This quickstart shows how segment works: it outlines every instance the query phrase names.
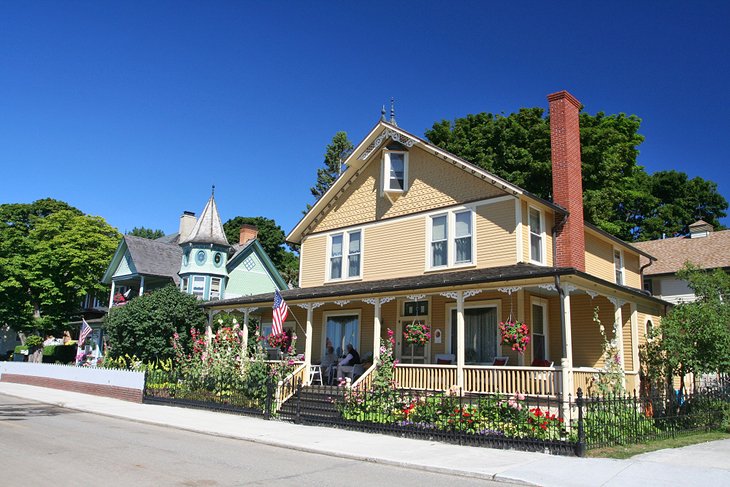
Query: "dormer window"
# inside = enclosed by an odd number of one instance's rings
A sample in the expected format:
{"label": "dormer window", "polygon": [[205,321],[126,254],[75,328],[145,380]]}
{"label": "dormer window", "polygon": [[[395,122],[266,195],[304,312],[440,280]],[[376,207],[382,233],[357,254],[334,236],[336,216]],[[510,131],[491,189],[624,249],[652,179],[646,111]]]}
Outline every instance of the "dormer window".
{"label": "dormer window", "polygon": [[383,191],[386,193],[401,193],[407,191],[408,169],[408,153],[403,151],[385,151],[383,162]]}

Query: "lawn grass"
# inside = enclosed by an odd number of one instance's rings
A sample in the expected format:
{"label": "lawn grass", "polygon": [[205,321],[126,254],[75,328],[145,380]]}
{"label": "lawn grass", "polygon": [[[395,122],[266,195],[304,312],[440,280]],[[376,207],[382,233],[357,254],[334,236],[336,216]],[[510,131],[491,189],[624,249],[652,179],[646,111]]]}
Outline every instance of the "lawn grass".
{"label": "lawn grass", "polygon": [[645,443],[611,447],[590,450],[585,454],[589,457],[597,457],[621,459],[629,458],[635,455],[657,450],[671,448],[676,448],[711,441],[726,439],[730,438],[730,433],[719,431],[710,431],[684,435],[679,437],[652,441]]}

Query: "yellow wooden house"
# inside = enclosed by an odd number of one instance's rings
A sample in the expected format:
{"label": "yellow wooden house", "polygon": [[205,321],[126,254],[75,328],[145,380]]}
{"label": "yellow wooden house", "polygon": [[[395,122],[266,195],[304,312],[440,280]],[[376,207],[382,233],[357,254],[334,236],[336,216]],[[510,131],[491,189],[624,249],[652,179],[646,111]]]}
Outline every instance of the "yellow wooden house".
{"label": "yellow wooden house", "polygon": [[[580,103],[565,91],[549,95],[553,168],[553,201],[544,200],[398,127],[394,121],[380,120],[344,163],[345,171],[288,235],[287,241],[301,245],[300,287],[280,292],[291,310],[286,325],[299,335],[298,350],[304,354],[304,363],[295,374],[308,380],[309,365],[320,360],[328,343],[340,353],[351,343],[363,357],[378,357],[381,338],[392,328],[396,339],[396,381],[400,387],[441,390],[456,386],[468,393],[521,393],[565,398],[581,387],[585,390],[603,365],[603,340],[593,317],[595,307],[611,339],[611,324],[616,323],[617,342],[629,389],[638,387],[639,346],[645,338],[647,321],[657,326],[668,304],[641,291],[640,258],[653,259],[650,255],[583,221],[578,115]],[[210,303],[210,313],[235,310],[260,319],[266,332],[271,323],[272,293]],[[530,343],[523,355],[500,343],[499,323],[511,318],[528,324]],[[432,338],[423,346],[412,346],[403,340],[404,326],[414,322],[427,324]],[[369,381],[374,365],[356,379],[356,385]]]}

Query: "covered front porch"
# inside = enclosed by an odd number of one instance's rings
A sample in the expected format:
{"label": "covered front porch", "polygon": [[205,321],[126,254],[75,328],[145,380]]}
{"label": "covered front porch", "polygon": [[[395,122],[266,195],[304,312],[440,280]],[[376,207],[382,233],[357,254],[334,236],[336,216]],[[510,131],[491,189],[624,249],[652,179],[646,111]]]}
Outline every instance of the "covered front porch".
{"label": "covered front porch", "polygon": [[[604,340],[593,317],[595,307],[609,339],[616,339],[629,391],[639,387],[639,344],[643,341],[646,320],[657,320],[662,311],[661,302],[635,291],[568,270],[525,267],[523,275],[509,279],[499,278],[504,274],[479,271],[458,273],[461,279],[474,279],[474,283],[461,283],[443,273],[436,283],[422,278],[420,283],[402,279],[395,282],[354,283],[306,289],[294,289],[282,292],[291,310],[285,326],[298,336],[297,351],[305,356],[301,375],[308,384],[310,365],[321,361],[329,344],[341,356],[351,343],[362,357],[364,373],[353,380],[352,387],[368,387],[388,329],[394,331],[396,356],[395,379],[398,388],[428,390],[447,390],[454,387],[465,393],[482,394],[522,394],[566,399],[580,388],[590,392],[594,375],[602,372]],[[216,312],[237,310],[247,318],[259,318],[264,335],[270,330],[272,298],[264,295],[210,303],[211,316]],[[523,354],[500,343],[499,323],[511,319],[528,324],[530,341]],[[431,337],[424,345],[411,345],[402,338],[406,326],[413,323],[427,324]]]}

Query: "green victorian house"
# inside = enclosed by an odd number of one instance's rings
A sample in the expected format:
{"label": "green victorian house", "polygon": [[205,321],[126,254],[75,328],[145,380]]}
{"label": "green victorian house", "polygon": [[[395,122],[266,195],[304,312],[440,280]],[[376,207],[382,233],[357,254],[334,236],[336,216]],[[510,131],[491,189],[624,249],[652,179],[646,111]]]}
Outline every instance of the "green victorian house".
{"label": "green victorian house", "polygon": [[109,308],[122,305],[132,298],[173,283],[186,292],[206,301],[226,299],[282,290],[288,287],[257,239],[256,226],[246,225],[241,226],[239,242],[230,244],[224,231],[213,194],[212,194],[199,218],[187,211],[182,215],[178,233],[153,240],[124,235],[101,282],[111,285]]}

